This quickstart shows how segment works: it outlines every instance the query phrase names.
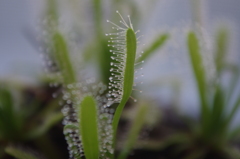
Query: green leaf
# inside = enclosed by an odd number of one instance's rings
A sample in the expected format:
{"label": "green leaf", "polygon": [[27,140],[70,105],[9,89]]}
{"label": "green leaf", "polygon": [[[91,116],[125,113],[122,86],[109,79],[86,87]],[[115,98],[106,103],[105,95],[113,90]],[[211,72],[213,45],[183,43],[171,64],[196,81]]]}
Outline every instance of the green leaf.
{"label": "green leaf", "polygon": [[[124,73],[123,78],[123,86],[122,99],[115,112],[113,120],[114,139],[115,139],[117,130],[118,123],[123,109],[131,94],[134,80],[134,70],[136,51],[137,45],[136,40],[136,36],[134,31],[130,28],[129,27],[126,33],[126,60]],[[115,145],[115,142],[114,143]]]}
{"label": "green leaf", "polygon": [[217,35],[216,42],[216,46],[215,59],[215,63],[218,75],[220,75],[221,72],[224,65],[224,61],[226,56],[227,50],[228,34],[227,30],[224,28],[223,28],[219,30]]}
{"label": "green leaf", "polygon": [[102,0],[92,0],[93,6],[94,20],[95,26],[94,24],[95,28],[95,33],[99,41],[101,39],[102,35],[102,27],[101,22],[102,16],[101,1]]}
{"label": "green leaf", "polygon": [[138,135],[140,131],[144,124],[146,116],[148,112],[148,105],[146,104],[142,104],[139,108],[137,113],[132,124],[131,128],[127,137],[126,143],[124,144],[123,149],[118,158],[119,159],[125,159],[130,152],[134,145],[137,140]]}
{"label": "green leaf", "polygon": [[12,156],[17,158],[18,159],[38,159],[37,157],[29,152],[25,151],[24,150],[12,147],[8,147],[5,149],[6,153],[7,153]]}
{"label": "green leaf", "polygon": [[13,109],[13,101],[10,91],[4,88],[1,88],[0,86],[0,134],[4,135],[8,135],[6,134],[11,133],[11,129],[13,125],[12,126]]}
{"label": "green leaf", "polygon": [[78,115],[79,119],[79,127],[83,145],[84,153],[87,159],[98,159],[99,157],[99,145],[98,126],[98,118],[97,105],[95,100],[91,95],[84,97],[80,104],[79,109]]}
{"label": "green leaf", "polygon": [[129,98],[132,92],[133,83],[134,81],[134,67],[135,63],[136,49],[137,48],[136,41],[136,36],[133,30],[129,28],[127,31],[126,36],[126,50],[127,48],[126,57],[126,62],[124,74],[123,87],[123,92],[122,101],[127,101]]}
{"label": "green leaf", "polygon": [[209,112],[209,110],[206,99],[206,88],[205,75],[205,71],[203,65],[202,58],[200,52],[199,43],[197,38],[194,32],[189,32],[188,37],[188,42],[187,40],[188,45],[189,55],[195,78],[197,85],[199,93],[201,104],[201,116],[203,123],[204,127],[207,126],[208,122],[207,119]]}
{"label": "green leaf", "polygon": [[72,63],[70,59],[68,49],[67,44],[65,40],[63,35],[59,32],[57,32],[53,35],[54,51],[54,56],[56,60],[57,64],[61,71],[63,75],[64,83],[64,84],[68,85],[76,82],[75,72],[73,68]]}
{"label": "green leaf", "polygon": [[14,107],[14,100],[12,96],[11,92],[8,88],[2,87],[0,87],[0,136],[13,140],[18,138],[20,134],[18,132],[20,131],[22,119],[18,117],[20,117],[20,112],[16,112],[15,108]]}
{"label": "green leaf", "polygon": [[163,34],[157,37],[159,38],[155,39],[155,41],[146,49],[145,50],[141,57],[138,58],[136,62],[139,62],[144,61],[155,53],[156,50],[162,47],[169,38],[169,34],[165,33],[166,34]]}
{"label": "green leaf", "polygon": [[214,98],[213,104],[213,108],[211,114],[211,121],[209,121],[211,125],[209,125],[209,128],[208,128],[210,132],[208,133],[212,133],[213,137],[215,137],[223,134],[227,131],[225,131],[226,126],[225,128],[222,123],[223,123],[224,117],[225,107],[224,102],[225,104],[223,90],[219,87],[221,86],[217,86],[217,87]]}

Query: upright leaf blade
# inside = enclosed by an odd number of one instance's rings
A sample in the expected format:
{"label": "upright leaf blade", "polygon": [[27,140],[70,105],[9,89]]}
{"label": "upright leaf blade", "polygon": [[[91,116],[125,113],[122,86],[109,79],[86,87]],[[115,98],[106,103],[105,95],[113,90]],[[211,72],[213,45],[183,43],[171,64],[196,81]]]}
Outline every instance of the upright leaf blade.
{"label": "upright leaf blade", "polygon": [[222,123],[224,123],[225,107],[224,103],[225,101],[223,91],[221,87],[220,86],[216,86],[216,91],[214,95],[213,103],[213,107],[211,111],[211,120],[208,122],[210,123],[207,132],[208,130],[208,134],[211,136],[212,140],[214,138],[218,138],[219,143],[221,138],[223,140],[226,132],[226,128],[228,128]]}
{"label": "upright leaf blade", "polygon": [[136,36],[134,31],[130,28],[129,28],[126,33],[126,61],[123,79],[123,86],[122,99],[115,112],[113,120],[114,139],[115,139],[117,130],[118,123],[123,109],[132,92],[132,88],[134,80],[134,70],[136,51],[137,45],[136,40]]}
{"label": "upright leaf blade", "polygon": [[132,92],[132,90],[134,79],[134,69],[135,61],[136,51],[137,45],[136,36],[133,30],[129,28],[127,31],[126,36],[126,50],[127,48],[126,57],[126,62],[124,75],[123,86],[123,95],[122,99],[123,101],[127,101],[129,98]]}
{"label": "upright leaf blade", "polygon": [[169,34],[165,33],[166,34],[163,34],[157,37],[157,39],[155,39],[155,41],[143,52],[142,56],[138,58],[136,62],[140,62],[145,60],[152,55],[155,51],[163,46],[168,39],[169,38]]}
{"label": "upright leaf blade", "polygon": [[223,66],[225,61],[224,61],[226,56],[227,50],[228,34],[226,29],[220,29],[217,36],[216,43],[215,61],[215,63],[218,75],[221,73]]}
{"label": "upright leaf blade", "polygon": [[76,77],[75,72],[71,63],[71,58],[70,60],[69,54],[68,47],[63,35],[59,32],[56,32],[53,36],[53,41],[55,50],[54,51],[54,55],[57,62],[58,66],[62,72],[64,81],[64,84],[68,85],[76,82]]}
{"label": "upright leaf blade", "polygon": [[[108,101],[107,106],[110,106],[115,103],[119,103],[115,111],[112,123],[113,131],[113,142],[112,147],[115,147],[115,143],[117,130],[118,125],[122,111],[131,94],[134,81],[135,64],[136,60],[137,40],[136,35],[129,15],[128,18],[129,24],[125,21],[120,13],[116,11],[120,16],[123,27],[119,26],[108,20],[107,21],[114,25],[113,29],[115,29],[119,32],[115,33],[110,33],[105,36],[111,36],[111,40],[107,41],[111,44],[107,45],[114,49],[109,51],[113,53],[111,57],[114,62],[110,63],[111,67],[110,72],[111,72],[111,76],[109,79],[108,89],[109,87]],[[110,157],[113,158],[113,156]]]}
{"label": "upright leaf blade", "polygon": [[79,127],[83,145],[84,153],[87,159],[98,159],[99,157],[99,140],[98,124],[97,120],[98,116],[97,109],[97,105],[95,99],[91,96],[88,96],[84,97],[80,104],[79,109],[78,115],[79,119]]}
{"label": "upright leaf blade", "polygon": [[200,98],[201,106],[201,117],[203,122],[204,128],[208,123],[207,119],[209,112],[208,107],[206,99],[206,86],[205,75],[205,71],[203,65],[202,58],[200,53],[200,49],[198,40],[194,32],[189,32],[188,37],[188,42],[187,40],[188,45],[189,55],[195,78],[197,85]]}
{"label": "upright leaf blade", "polygon": [[12,140],[17,139],[20,137],[20,133],[19,132],[21,128],[22,120],[20,117],[21,112],[16,112],[16,110],[14,108],[14,100],[10,90],[8,89],[10,88],[1,87],[0,85],[0,137],[3,137],[7,139],[11,139]]}
{"label": "upright leaf blade", "polygon": [[224,98],[224,96],[223,91],[220,86],[218,86],[215,93],[214,101],[213,105],[212,116],[213,124],[217,125],[218,124],[222,124],[221,122],[223,121],[219,121],[221,118],[222,120],[222,118],[224,114],[224,101],[225,103]]}

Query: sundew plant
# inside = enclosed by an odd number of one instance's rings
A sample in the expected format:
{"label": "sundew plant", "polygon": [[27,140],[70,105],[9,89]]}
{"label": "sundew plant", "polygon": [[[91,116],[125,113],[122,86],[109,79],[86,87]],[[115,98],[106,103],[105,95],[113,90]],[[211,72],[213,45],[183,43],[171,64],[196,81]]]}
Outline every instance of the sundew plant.
{"label": "sundew plant", "polygon": [[[70,158],[78,159],[83,158],[92,159],[103,158],[101,159],[114,158],[114,151],[116,143],[116,137],[117,129],[121,114],[123,109],[130,97],[136,102],[136,100],[131,95],[134,83],[134,76],[136,72],[135,66],[144,62],[142,61],[135,63],[140,60],[136,58],[137,47],[138,39],[135,35],[140,31],[134,31],[130,16],[128,16],[128,22],[124,20],[121,14],[117,10],[117,12],[121,19],[120,26],[108,20],[106,21],[113,25],[112,29],[116,32],[105,34],[110,37],[108,41],[109,42],[108,46],[110,49],[112,62],[109,65],[111,66],[110,71],[111,75],[109,78],[109,82],[108,86],[102,83],[95,82],[95,79],[88,79],[81,82],[77,82],[74,74],[74,70],[71,64],[66,45],[64,39],[58,31],[52,34],[54,40],[53,47],[55,47],[53,57],[58,68],[65,71],[61,71],[63,86],[63,107],[62,111],[64,115],[64,132],[67,141]],[[121,156],[124,159],[131,148],[129,145],[127,150],[125,149]],[[116,104],[116,108],[112,106]]]}
{"label": "sundew plant", "polygon": [[[40,149],[46,149],[42,153],[48,158],[64,158],[55,146],[51,145],[47,138],[40,138],[55,126],[62,120],[63,132],[66,141],[68,145],[69,157],[73,159],[79,159],[83,158],[90,159],[112,159],[116,158],[121,159],[127,158],[131,151],[134,147],[140,132],[145,122],[145,118],[148,111],[148,105],[145,103],[137,102],[138,96],[142,91],[134,87],[139,87],[138,83],[142,83],[140,79],[142,66],[148,57],[152,56],[157,50],[163,46],[169,37],[168,33],[161,33],[153,41],[150,45],[144,46],[143,51],[139,47],[139,39],[142,37],[139,30],[135,30],[137,16],[134,9],[134,5],[128,6],[134,10],[130,12],[132,18],[122,15],[118,12],[111,17],[112,20],[116,17],[120,19],[120,23],[113,22],[109,20],[103,20],[101,13],[100,1],[94,1],[94,13],[95,17],[94,22],[95,31],[93,35],[94,40],[86,44],[86,48],[78,47],[78,43],[82,44],[81,37],[71,39],[68,30],[63,30],[65,29],[59,17],[61,17],[58,12],[57,7],[58,2],[54,0],[48,0],[43,20],[40,24],[40,28],[41,32],[37,42],[40,47],[41,55],[45,64],[47,78],[43,78],[48,83],[51,90],[55,90],[51,97],[55,98],[52,105],[46,105],[43,114],[48,114],[40,118],[42,122],[40,127],[30,133],[30,139],[34,139],[40,136],[39,142],[45,142],[45,146],[40,144]],[[125,140],[117,141],[118,126],[124,107],[128,103],[137,107],[136,113],[133,115],[134,119],[130,122],[132,126],[128,129]],[[27,150],[11,146],[6,148],[5,152],[17,158],[24,159],[36,159],[41,158]],[[90,77],[84,73],[88,71],[88,64],[92,60],[96,60],[90,65],[96,67],[97,73]],[[102,23],[106,24],[112,28],[105,31]],[[86,32],[81,27],[78,31],[74,30],[78,36],[78,32]],[[116,4],[126,3],[128,7],[127,2],[116,1]],[[61,112],[59,109],[60,104]]]}
{"label": "sundew plant", "polygon": [[[63,107],[64,119],[64,133],[69,146],[70,158],[78,159],[84,156],[88,159],[107,158],[114,158],[114,151],[116,135],[119,120],[123,109],[126,103],[131,96],[134,78],[137,44],[136,32],[133,29],[131,21],[129,16],[129,24],[125,21],[119,12],[117,12],[121,18],[122,27],[108,20],[114,27],[112,28],[118,31],[117,32],[105,34],[110,37],[108,46],[111,47],[112,56],[111,57],[114,62],[110,62],[111,67],[108,87],[101,83],[95,85],[89,82],[85,84],[83,83],[75,83],[67,85],[67,89],[63,96],[69,97],[64,99],[67,104]],[[115,103],[119,104],[116,109],[110,107]],[[108,88],[108,94],[103,94],[106,92],[106,88]]]}
{"label": "sundew plant", "polygon": [[[99,0],[85,1],[76,0],[68,1],[46,0],[43,16],[37,26],[40,30],[27,32],[26,38],[41,52],[46,72],[41,79],[41,85],[33,88],[29,84],[19,91],[15,91],[14,86],[9,81],[1,82],[0,89],[0,158],[8,159],[10,155],[19,159],[119,159],[134,158],[199,159],[240,159],[239,142],[240,126],[233,125],[238,113],[240,105],[239,83],[240,79],[240,69],[239,64],[228,61],[228,46],[233,44],[229,37],[228,27],[220,29],[213,44],[211,38],[203,36],[204,40],[201,39],[202,30],[207,23],[203,23],[201,15],[201,0],[191,1],[193,11],[191,16],[186,16],[199,23],[186,33],[186,25],[181,28],[182,22],[169,23],[172,16],[176,19],[184,16],[173,14],[161,17],[156,15],[161,10],[169,12],[165,7],[167,0],[163,3],[153,0],[140,1],[114,0],[103,1]],[[191,107],[192,96],[184,93],[191,93],[185,85],[188,81],[188,75],[184,81],[174,76],[167,77],[173,68],[174,72],[187,65],[192,71],[198,97],[199,113],[199,119],[180,115],[175,108],[181,105],[182,97],[188,98],[185,105]],[[147,92],[143,92],[141,86],[143,79],[142,68],[148,61],[170,38],[168,31],[159,33],[154,29],[161,29],[167,24],[175,26],[169,30],[173,37],[166,54],[167,58],[158,59],[145,68],[147,72],[147,78],[153,78],[148,74],[154,71],[154,82],[144,84]],[[182,58],[182,52],[186,52],[188,60],[178,68],[173,67],[178,60]],[[174,90],[170,101],[167,97],[171,92],[165,90],[165,79]],[[187,7],[191,7],[187,1],[183,3],[170,1],[169,4],[174,4],[174,8],[180,3]],[[172,56],[173,51],[179,53],[176,60]],[[137,28],[141,28],[141,23],[146,39]],[[186,43],[180,46],[178,42],[179,38]],[[214,50],[207,50],[210,45],[214,45]],[[162,67],[166,59],[167,69]],[[150,31],[156,38],[151,40]],[[161,70],[161,78],[156,77]],[[198,116],[193,111],[190,116]],[[139,42],[145,40],[146,46]],[[185,89],[178,95],[180,89]],[[185,40],[181,39],[183,34]],[[190,13],[188,11],[182,15]],[[24,95],[18,95],[18,92]]]}

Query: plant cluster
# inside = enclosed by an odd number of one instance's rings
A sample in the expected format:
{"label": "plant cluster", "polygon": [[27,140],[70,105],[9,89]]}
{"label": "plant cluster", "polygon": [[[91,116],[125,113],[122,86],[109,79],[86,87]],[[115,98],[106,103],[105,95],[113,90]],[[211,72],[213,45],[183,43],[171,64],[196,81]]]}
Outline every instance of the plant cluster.
{"label": "plant cluster", "polygon": [[[0,86],[0,144],[0,157],[6,155],[3,151],[19,159],[37,159],[41,157],[23,148],[19,148],[14,144],[31,141],[30,145],[38,146],[52,153],[46,158],[63,158],[53,146],[49,146],[46,134],[51,128],[57,125],[62,129],[67,144],[66,148],[71,159],[124,159],[128,157],[133,149],[137,147],[149,152],[160,153],[158,157],[164,157],[170,159],[208,159],[212,158],[227,159],[236,159],[240,157],[240,153],[234,144],[238,142],[240,127],[231,128],[232,122],[240,105],[240,97],[237,91],[240,76],[239,65],[230,63],[226,60],[229,38],[227,29],[220,29],[215,40],[214,66],[216,70],[210,81],[207,75],[208,68],[204,67],[204,57],[200,45],[201,40],[197,35],[198,31],[189,31],[186,40],[189,58],[198,92],[200,104],[200,120],[188,123],[187,129],[170,135],[163,139],[159,140],[151,137],[145,142],[139,139],[139,135],[142,129],[146,127],[150,111],[151,103],[143,100],[137,101],[141,96],[132,90],[139,92],[137,83],[141,83],[137,76],[144,76],[140,73],[145,61],[167,42],[169,37],[168,33],[159,34],[155,40],[141,51],[139,49],[139,39],[142,37],[132,24],[138,24],[137,17],[139,12],[132,1],[130,6],[126,1],[113,1],[113,10],[122,5],[131,11],[131,17],[126,18],[117,11],[117,15],[120,20],[120,24],[107,20],[112,27],[111,33],[104,34],[101,0],[93,0],[94,30],[93,38],[84,49],[77,47],[79,38],[70,39],[60,22],[57,7],[57,0],[48,0],[45,18],[42,28],[44,32],[39,43],[43,49],[47,72],[47,82],[54,91],[47,89],[46,94],[52,94],[52,98],[43,102],[39,99],[33,100],[26,99],[20,102],[15,102],[17,98],[11,88],[7,86]],[[131,126],[125,134],[124,140],[120,141],[119,136],[120,118],[124,115],[124,108],[129,105],[134,108],[134,113],[130,112],[132,118],[128,121]],[[98,70],[94,78],[88,78],[88,63],[93,62]],[[230,73],[231,81],[226,86],[224,77]],[[62,119],[62,124],[58,124]],[[111,19],[115,18],[114,14]]]}

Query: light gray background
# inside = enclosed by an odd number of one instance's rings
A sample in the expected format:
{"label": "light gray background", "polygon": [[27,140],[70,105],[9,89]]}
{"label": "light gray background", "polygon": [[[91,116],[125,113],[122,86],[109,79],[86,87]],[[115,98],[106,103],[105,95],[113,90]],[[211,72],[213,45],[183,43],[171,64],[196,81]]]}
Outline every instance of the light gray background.
{"label": "light gray background", "polygon": [[[17,75],[22,76],[23,74],[32,76],[32,73],[36,71],[39,72],[41,65],[41,59],[40,59],[36,49],[27,41],[23,34],[24,29],[34,27],[33,22],[35,21],[36,15],[41,8],[41,1],[19,0],[1,0],[0,3],[0,77],[2,77],[13,74]],[[157,25],[161,24],[171,26],[177,26],[182,21],[190,22],[191,14],[189,0],[162,0],[156,3],[159,5],[155,7],[153,12],[156,15],[152,15],[152,21],[154,21],[153,25]],[[240,25],[240,0],[209,0],[205,2],[205,6],[203,12],[205,12],[206,22],[209,27],[217,20],[222,19],[226,19],[233,22],[238,29]],[[152,25],[151,23],[148,24]]]}

